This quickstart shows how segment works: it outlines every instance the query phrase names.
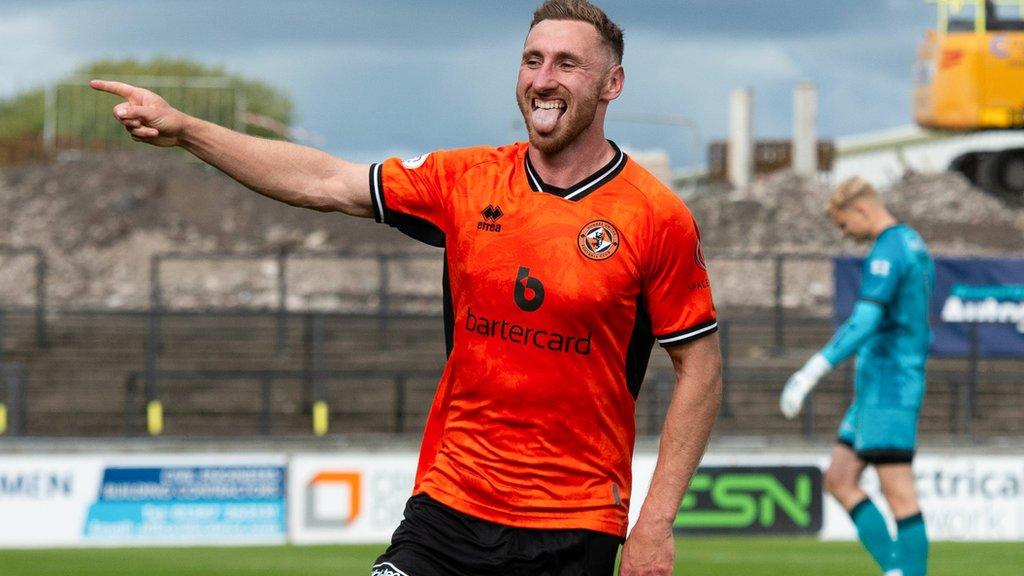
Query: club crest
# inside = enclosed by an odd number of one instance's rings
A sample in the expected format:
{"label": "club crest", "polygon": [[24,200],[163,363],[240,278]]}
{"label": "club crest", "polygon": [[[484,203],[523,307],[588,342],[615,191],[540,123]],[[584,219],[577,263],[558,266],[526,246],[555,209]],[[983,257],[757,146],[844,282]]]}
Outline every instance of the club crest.
{"label": "club crest", "polygon": [[585,225],[581,230],[577,239],[579,251],[586,257],[593,260],[606,260],[615,254],[618,249],[620,242],[619,234],[616,228],[609,222],[602,220],[596,220]]}

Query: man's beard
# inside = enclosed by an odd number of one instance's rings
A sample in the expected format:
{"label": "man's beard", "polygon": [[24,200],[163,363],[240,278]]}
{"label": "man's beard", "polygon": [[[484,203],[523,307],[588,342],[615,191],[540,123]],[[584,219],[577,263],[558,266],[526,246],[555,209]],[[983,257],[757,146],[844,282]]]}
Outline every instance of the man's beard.
{"label": "man's beard", "polygon": [[531,122],[533,97],[524,95],[518,98],[518,103],[526,125],[531,146],[545,154],[557,154],[569,146],[584,132],[592,125],[596,117],[599,93],[596,91],[582,99],[575,101],[573,106],[569,106],[569,100],[565,99],[567,108],[558,122],[554,131],[546,135],[541,135],[536,132]]}

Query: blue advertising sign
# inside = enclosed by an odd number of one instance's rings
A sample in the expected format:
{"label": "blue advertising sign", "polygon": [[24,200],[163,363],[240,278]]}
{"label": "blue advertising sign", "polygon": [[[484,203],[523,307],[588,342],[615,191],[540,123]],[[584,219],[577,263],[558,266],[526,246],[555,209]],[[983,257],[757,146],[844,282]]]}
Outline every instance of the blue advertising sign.
{"label": "blue advertising sign", "polygon": [[[957,357],[971,354],[972,339],[977,337],[977,353],[983,357],[1024,357],[1024,260],[1016,259],[935,259],[936,283],[930,310],[934,338],[931,348],[932,355]],[[835,296],[835,315],[837,323],[846,319],[851,313],[860,290],[860,276],[863,259],[845,257],[834,260]]]}
{"label": "blue advertising sign", "polygon": [[286,538],[285,482],[286,472],[283,466],[187,466],[183,467],[106,467],[96,501],[90,506],[84,528],[85,540],[131,541],[196,540],[266,541]]}

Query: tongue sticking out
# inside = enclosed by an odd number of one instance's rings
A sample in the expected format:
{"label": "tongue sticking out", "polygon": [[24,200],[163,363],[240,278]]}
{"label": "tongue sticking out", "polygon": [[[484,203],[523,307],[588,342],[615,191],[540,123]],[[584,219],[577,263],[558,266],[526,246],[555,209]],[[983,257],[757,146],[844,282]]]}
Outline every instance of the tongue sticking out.
{"label": "tongue sticking out", "polygon": [[544,133],[548,133],[554,130],[558,120],[564,109],[559,108],[545,109],[538,108],[533,110],[532,115],[533,127],[539,132]]}

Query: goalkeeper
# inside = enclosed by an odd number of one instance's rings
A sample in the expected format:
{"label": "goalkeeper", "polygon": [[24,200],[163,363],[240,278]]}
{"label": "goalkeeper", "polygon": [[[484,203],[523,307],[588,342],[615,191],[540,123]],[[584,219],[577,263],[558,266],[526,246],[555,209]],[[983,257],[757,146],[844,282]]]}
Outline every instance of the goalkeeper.
{"label": "goalkeeper", "polygon": [[[822,377],[845,360],[857,353],[854,399],[841,422],[825,480],[826,489],[848,510],[860,539],[886,575],[921,576],[926,574],[928,541],[915,490],[912,463],[916,442],[917,420],[925,388],[925,365],[931,334],[928,319],[928,307],[934,282],[934,267],[925,244],[918,233],[892,216],[868,181],[854,177],[839,184],[828,202],[828,213],[844,235],[861,242],[875,241],[863,267],[859,298],[849,319],[839,328],[833,338],[785,383],[779,405],[786,418],[797,417],[807,396]],[[897,523],[896,537],[892,537],[881,513],[859,485],[860,477],[869,463],[876,468],[884,496]]]}

